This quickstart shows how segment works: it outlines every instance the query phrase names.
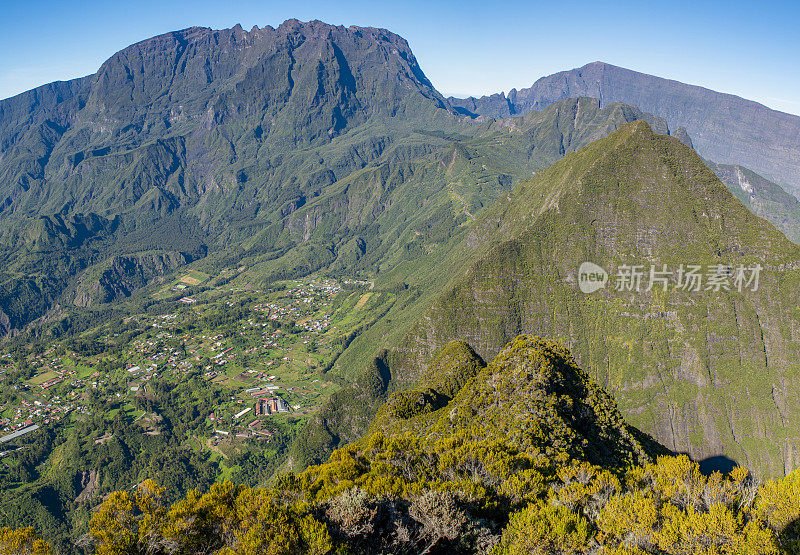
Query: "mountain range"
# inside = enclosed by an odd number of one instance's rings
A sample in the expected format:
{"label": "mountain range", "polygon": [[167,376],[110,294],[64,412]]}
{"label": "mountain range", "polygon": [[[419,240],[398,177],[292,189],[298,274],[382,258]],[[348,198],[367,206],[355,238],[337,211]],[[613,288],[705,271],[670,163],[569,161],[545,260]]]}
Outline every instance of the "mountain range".
{"label": "mountain range", "polygon": [[672,128],[684,127],[699,154],[718,163],[744,165],[789,189],[796,195],[800,189],[800,159],[797,148],[800,137],[800,117],[773,110],[755,102],[738,97],[622,68],[601,62],[594,62],[581,67],[540,78],[531,87],[479,98],[449,99],[450,104],[465,112],[495,117],[507,117],[541,109],[556,101],[570,97],[585,96],[597,98],[602,105],[614,102],[625,102],[664,118]]}
{"label": "mountain range", "polygon": [[[435,349],[456,338],[465,338],[481,357],[489,357],[522,330],[557,339],[570,348],[582,366],[616,398],[626,418],[676,452],[687,452],[697,460],[727,456],[763,474],[781,474],[797,467],[800,438],[796,434],[800,405],[795,393],[797,340],[795,314],[800,250],[767,222],[753,216],[692,150],[675,139],[656,135],[644,121],[635,121],[563,159],[516,188],[483,213],[452,249],[447,268],[450,280],[430,306],[386,355],[394,382],[416,381],[417,377],[409,368],[420,368]],[[729,268],[763,266],[759,290],[739,292],[729,284],[718,291],[676,289],[680,265],[701,265],[704,273],[720,265]],[[578,289],[578,268],[585,261],[596,263],[613,275],[638,264],[644,273],[639,292],[609,287],[589,296]],[[673,288],[646,290],[651,268],[669,269]],[[369,333],[369,341],[380,341]]]}
{"label": "mountain range", "polygon": [[[317,272],[372,280],[375,291],[392,291],[398,298],[387,312],[349,341],[329,371],[353,385],[333,395],[296,441],[288,467],[321,462],[335,447],[362,438],[391,395],[417,387],[436,351],[455,340],[465,340],[477,356],[489,361],[518,334],[535,333],[564,343],[587,373],[614,397],[627,421],[671,449],[699,460],[726,456],[764,476],[784,474],[800,466],[798,334],[800,207],[794,195],[800,191],[800,119],[739,98],[598,63],[540,79],[531,88],[477,99],[445,99],[427,78],[405,40],[386,30],[290,20],[276,28],[186,29],[145,40],[114,54],[92,76],[46,85],[0,102],[0,324],[3,334],[53,335],[128,299],[141,299],[147,286],[183,267],[228,275],[235,286],[260,286]],[[762,266],[759,290],[617,291],[610,287],[589,295],[579,292],[577,270],[582,262],[596,263],[613,276],[626,266]]]}

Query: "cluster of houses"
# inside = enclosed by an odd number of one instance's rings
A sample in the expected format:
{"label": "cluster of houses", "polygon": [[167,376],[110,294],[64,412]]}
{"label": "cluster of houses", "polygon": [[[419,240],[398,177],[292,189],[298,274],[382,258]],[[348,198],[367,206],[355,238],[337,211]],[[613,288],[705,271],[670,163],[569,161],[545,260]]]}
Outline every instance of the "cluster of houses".
{"label": "cluster of houses", "polygon": [[11,360],[11,353],[7,353],[0,356],[0,382],[4,379],[8,372],[6,371],[13,370],[14,366],[13,362]]}
{"label": "cluster of houses", "polygon": [[260,429],[256,428],[259,421],[255,419],[246,429],[234,432],[218,429],[214,430],[216,440],[227,438],[232,436],[238,439],[252,439],[264,441],[269,441],[273,434],[267,430]]}
{"label": "cluster of houses", "polygon": [[[205,364],[203,370],[207,378],[211,379],[223,373],[225,365],[237,358],[237,350],[220,334],[213,336],[185,334],[182,345],[174,334],[175,326],[180,324],[181,314],[164,314],[151,317],[141,317],[145,329],[149,326],[159,328],[156,337],[142,337],[131,343],[133,348],[123,360],[131,361],[119,365],[123,379],[119,384],[124,390],[126,382],[128,390],[134,392],[165,370],[173,369],[177,372],[187,372],[208,354],[210,362]],[[39,373],[52,372],[44,383],[19,384],[18,388],[37,393],[17,406],[14,413],[7,411],[0,421],[0,431],[13,433],[23,428],[60,419],[69,412],[88,413],[88,406],[83,406],[82,399],[88,399],[88,389],[103,388],[105,379],[116,380],[110,376],[100,376],[99,371],[89,376],[78,377],[76,369],[64,369],[61,358],[52,347],[44,353],[30,356],[28,361],[38,367]],[[311,332],[323,331],[331,325],[331,315],[322,310],[332,296],[341,292],[341,285],[333,279],[298,283],[281,299],[256,305],[254,311],[266,313],[265,317],[248,320],[250,326],[263,328],[269,326],[269,319],[296,320],[299,326]],[[269,383],[246,391],[253,401],[244,400],[245,406],[250,405],[235,417],[246,423],[254,416],[259,417],[292,411],[290,405],[275,393],[274,376],[266,376],[270,366],[282,364],[279,359],[265,361],[265,371],[246,369],[249,374],[247,381]],[[274,327],[265,330],[258,344],[245,350],[242,354],[254,354],[261,350],[282,348],[281,337],[290,334]],[[8,369],[14,367],[9,354],[2,354],[0,358],[0,381]],[[52,395],[62,392],[56,386],[64,381],[68,382],[72,390],[62,400]],[[248,426],[248,431],[264,437],[270,435],[256,430],[263,419],[255,418]],[[89,357],[75,365],[91,366],[104,357]],[[186,304],[194,304],[197,299],[184,296],[180,301]],[[250,412],[250,418],[242,418]],[[283,361],[290,361],[285,355]]]}
{"label": "cluster of houses", "polygon": [[[0,436],[4,433],[13,433],[39,425],[57,421],[74,410],[82,412],[81,407],[66,403],[59,395],[51,396],[54,392],[53,387],[73,377],[70,385],[73,389],[70,403],[74,403],[76,383],[82,381],[76,379],[77,371],[70,369],[65,369],[61,358],[52,356],[55,349],[51,348],[41,354],[28,356],[28,363],[38,366],[40,375],[49,373],[53,376],[35,385],[22,382],[11,386],[14,390],[28,392],[15,407],[7,407],[12,410],[4,410],[6,407],[0,406],[0,413],[4,413],[6,417],[0,417]],[[14,367],[10,360],[4,367],[4,371]],[[5,353],[0,359],[10,359],[12,355]]]}
{"label": "cluster of houses", "polygon": [[[249,422],[246,427],[234,426],[233,431],[215,428],[214,435],[217,441],[233,437],[240,439],[252,439],[264,441],[269,441],[273,435],[270,431],[262,429],[263,422],[258,418],[273,414],[290,412],[291,408],[284,400],[276,396],[256,398],[253,406],[246,407],[233,415],[233,421],[246,421],[245,416],[252,412],[256,418]],[[255,390],[247,390],[255,397],[268,393],[272,390],[255,388]],[[209,415],[209,421],[217,423],[219,420],[214,412]]]}
{"label": "cluster of houses", "polygon": [[272,348],[278,348],[279,346],[276,340],[281,334],[281,330],[277,330],[271,333],[267,331],[264,332],[262,336],[266,338],[264,342],[248,349],[244,350],[244,354],[253,354],[261,350],[266,350]]}
{"label": "cluster of houses", "polygon": [[129,383],[129,390],[134,393],[139,391],[142,386],[157,376],[157,366],[154,364],[150,364],[145,368],[140,367],[142,366],[137,365],[127,368],[126,371],[129,377],[136,380],[136,381]]}
{"label": "cluster of houses", "polygon": [[163,328],[167,325],[174,325],[178,314],[166,314],[164,315],[160,315],[157,317],[157,321],[151,323],[151,326],[158,329]]}
{"label": "cluster of houses", "polygon": [[76,408],[74,404],[65,404],[59,396],[43,402],[38,400],[30,401],[26,400],[22,400],[20,406],[16,407],[12,417],[0,419],[0,431],[4,433],[8,432],[12,432],[29,427],[37,423],[42,424],[47,424],[58,421]]}
{"label": "cluster of houses", "polygon": [[321,332],[326,330],[331,324],[331,319],[330,314],[325,314],[319,318],[313,319],[313,318],[305,321],[297,325],[309,331],[316,331]]}
{"label": "cluster of houses", "polygon": [[67,379],[70,375],[74,375],[77,373],[73,371],[71,372],[66,372],[60,375],[54,377],[40,384],[41,388],[46,390],[62,382]]}
{"label": "cluster of houses", "polygon": [[334,280],[321,280],[301,284],[292,290],[291,297],[287,297],[279,301],[263,303],[255,306],[253,310],[268,313],[268,318],[272,320],[284,319],[292,319],[296,320],[311,316],[311,318],[297,325],[311,331],[324,331],[330,324],[330,315],[326,314],[319,316],[315,314],[320,307],[319,302],[324,300],[319,297],[329,298],[341,291],[341,286]]}
{"label": "cluster of houses", "polygon": [[360,287],[369,287],[370,289],[374,286],[374,282],[370,281],[363,280],[349,279],[344,279],[343,282],[346,285],[352,285]]}
{"label": "cluster of houses", "polygon": [[[142,359],[151,362],[147,371],[155,375],[156,371],[156,363],[162,364],[163,368],[171,368],[185,373],[193,367],[193,363],[184,357],[197,355],[197,350],[183,346],[179,348],[174,346],[164,346],[156,353],[156,347],[160,344],[156,340],[171,339],[174,337],[171,333],[165,331],[159,333],[154,340],[152,339],[138,341],[134,345],[135,350],[142,356]],[[163,315],[158,318],[170,318],[176,315]],[[184,343],[188,342],[188,338],[183,338]],[[199,360],[200,356],[195,356],[195,360]]]}

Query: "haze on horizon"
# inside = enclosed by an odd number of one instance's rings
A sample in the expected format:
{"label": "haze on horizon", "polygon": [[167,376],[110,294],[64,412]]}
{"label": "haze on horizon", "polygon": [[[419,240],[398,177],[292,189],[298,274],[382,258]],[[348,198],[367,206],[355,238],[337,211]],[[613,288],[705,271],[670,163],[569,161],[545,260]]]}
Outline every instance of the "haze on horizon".
{"label": "haze on horizon", "polygon": [[230,2],[222,4],[208,0],[144,0],[134,5],[105,1],[45,0],[8,6],[0,26],[0,99],[12,96],[48,82],[66,80],[94,73],[109,56],[129,45],[155,35],[192,26],[228,28],[240,23],[244,28],[277,26],[286,19],[319,20],[334,24],[384,27],[406,38],[429,79],[443,95],[478,96],[528,87],[539,77],[599,61],[744,97],[784,112],[800,115],[800,73],[797,69],[800,38],[794,27],[800,15],[800,5],[771,1],[757,5],[739,0],[706,3],[681,1],[656,6],[625,0],[618,0],[610,7],[583,0],[558,4],[512,0],[501,7],[472,0],[463,1],[384,3],[345,1],[334,4],[313,0],[301,5],[284,0]]}

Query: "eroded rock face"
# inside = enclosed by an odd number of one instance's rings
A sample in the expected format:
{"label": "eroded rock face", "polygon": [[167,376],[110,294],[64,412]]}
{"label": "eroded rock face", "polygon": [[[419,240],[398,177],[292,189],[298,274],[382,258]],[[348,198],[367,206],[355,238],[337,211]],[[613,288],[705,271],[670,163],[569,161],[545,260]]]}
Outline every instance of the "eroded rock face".
{"label": "eroded rock face", "polygon": [[110,266],[95,277],[86,277],[79,282],[73,302],[75,306],[86,307],[104,303],[108,303],[118,299],[130,296],[135,290],[145,286],[153,279],[172,271],[190,262],[191,258],[181,252],[168,252],[144,254],[135,256],[117,256],[112,259]]}
{"label": "eroded rock face", "polygon": [[[216,30],[196,27],[168,33],[135,44],[111,56],[94,75],[62,83],[53,83],[0,102],[0,247],[18,250],[4,259],[18,261],[32,282],[24,287],[30,308],[14,306],[10,291],[21,287],[0,279],[0,307],[6,307],[12,327],[21,327],[45,313],[54,300],[76,289],[75,276],[87,269],[94,277],[78,284],[73,300],[79,307],[124,296],[147,281],[150,272],[125,267],[125,260],[137,259],[136,266],[148,266],[135,253],[155,250],[168,259],[174,251],[197,253],[206,248],[206,241],[216,240],[222,249],[253,235],[240,231],[241,222],[267,224],[287,218],[329,185],[371,162],[408,129],[387,129],[386,121],[409,123],[444,117],[452,125],[462,120],[427,80],[405,40],[386,30],[290,20],[277,27]],[[355,129],[375,120],[384,122],[338,149],[330,143]],[[316,225],[311,218],[299,229],[297,241],[307,240]],[[261,252],[272,251],[279,231],[265,234]],[[330,152],[324,154],[314,149],[327,146]]]}
{"label": "eroded rock face", "polygon": [[[154,37],[128,47],[109,58],[93,76],[47,85],[0,102],[0,196],[10,202],[2,211],[20,214],[51,205],[53,214],[66,204],[88,212],[129,207],[152,186],[166,187],[169,175],[176,172],[185,183],[170,192],[180,201],[189,201],[219,181],[216,171],[244,155],[242,141],[223,130],[230,125],[254,129],[247,143],[267,143],[272,151],[302,145],[323,144],[374,117],[406,116],[427,108],[448,112],[445,101],[425,77],[405,39],[382,29],[333,26],[317,21],[303,23],[292,19],[277,27],[219,30],[191,28]],[[120,165],[146,164],[155,159],[158,171],[145,171],[151,181],[138,184],[128,195],[109,199],[109,184],[100,173],[115,172]],[[43,191],[35,184],[66,182],[64,187]],[[138,162],[140,147],[151,150]],[[91,194],[85,195],[86,181],[91,181]]]}
{"label": "eroded rock face", "polygon": [[800,201],[794,196],[781,187],[749,169],[740,165],[716,164],[707,160],[707,165],[712,169],[734,195],[755,214],[767,220],[784,233],[788,238],[796,243],[800,243]]}
{"label": "eroded rock face", "polygon": [[80,472],[80,483],[81,493],[76,498],[74,502],[77,503],[85,502],[91,500],[99,491],[99,470],[90,470]]}

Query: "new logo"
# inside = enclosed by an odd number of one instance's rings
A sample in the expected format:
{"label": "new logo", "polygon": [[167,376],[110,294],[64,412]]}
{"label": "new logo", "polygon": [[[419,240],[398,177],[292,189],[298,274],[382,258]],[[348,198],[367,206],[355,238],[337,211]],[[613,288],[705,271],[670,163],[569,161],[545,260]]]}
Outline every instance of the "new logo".
{"label": "new logo", "polygon": [[600,289],[605,287],[608,280],[608,273],[602,267],[590,262],[585,262],[580,265],[578,272],[578,284],[581,291],[587,294],[592,293]]}

